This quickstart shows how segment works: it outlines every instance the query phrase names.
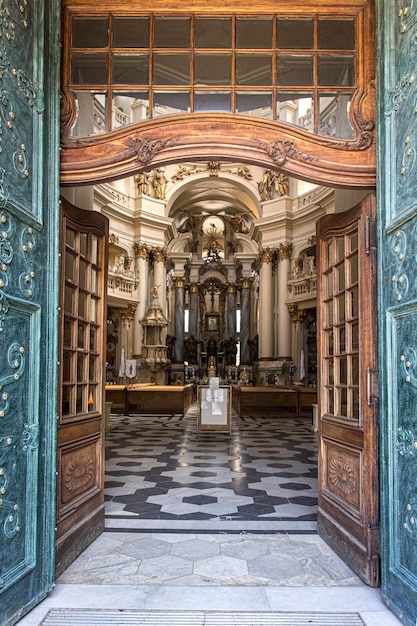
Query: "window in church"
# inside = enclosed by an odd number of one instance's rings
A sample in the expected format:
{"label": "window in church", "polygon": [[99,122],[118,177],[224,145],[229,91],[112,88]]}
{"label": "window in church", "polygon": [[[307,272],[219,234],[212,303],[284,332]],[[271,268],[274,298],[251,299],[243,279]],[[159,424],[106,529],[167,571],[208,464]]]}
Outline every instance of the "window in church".
{"label": "window in church", "polygon": [[[253,16],[239,15],[220,16],[192,14],[177,16],[150,14],[125,16],[112,13],[101,16],[73,16],[71,20],[69,55],[65,82],[76,97],[76,118],[71,132],[74,137],[88,136],[146,120],[163,116],[213,111],[258,116],[296,125],[308,131],[333,137],[352,139],[354,135],[349,119],[350,104],[358,86],[359,67],[355,17],[324,16],[306,13],[302,18],[278,14]],[[81,113],[90,115],[90,122],[80,121]]]}

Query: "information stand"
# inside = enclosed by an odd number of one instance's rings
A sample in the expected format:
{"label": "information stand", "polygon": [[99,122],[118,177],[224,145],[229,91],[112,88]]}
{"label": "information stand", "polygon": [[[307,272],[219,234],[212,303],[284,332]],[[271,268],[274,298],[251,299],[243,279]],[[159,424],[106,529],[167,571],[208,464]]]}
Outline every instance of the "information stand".
{"label": "information stand", "polygon": [[198,432],[204,430],[228,431],[231,436],[231,388],[227,385],[219,385],[219,378],[211,377],[209,386],[199,386],[197,389],[198,415]]}

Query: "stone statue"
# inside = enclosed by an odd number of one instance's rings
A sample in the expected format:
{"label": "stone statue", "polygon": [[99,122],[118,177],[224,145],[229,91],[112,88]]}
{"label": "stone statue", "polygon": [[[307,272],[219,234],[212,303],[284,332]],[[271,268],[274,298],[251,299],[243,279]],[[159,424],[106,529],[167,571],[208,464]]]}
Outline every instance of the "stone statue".
{"label": "stone statue", "polygon": [[146,172],[143,172],[136,175],[135,178],[137,185],[138,191],[145,195],[149,195],[149,185],[148,176]]}
{"label": "stone statue", "polygon": [[167,182],[168,182],[162,169],[156,169],[153,176],[152,183],[154,190],[155,198],[165,200],[166,198],[166,186]]}

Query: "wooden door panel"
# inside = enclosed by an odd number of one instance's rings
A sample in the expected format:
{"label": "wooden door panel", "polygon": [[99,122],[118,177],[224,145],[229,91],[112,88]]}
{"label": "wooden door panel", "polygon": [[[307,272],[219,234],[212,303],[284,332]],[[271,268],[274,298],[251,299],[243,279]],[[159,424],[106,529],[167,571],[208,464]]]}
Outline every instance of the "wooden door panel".
{"label": "wooden door panel", "polygon": [[103,394],[105,359],[105,337],[107,257],[108,220],[100,214],[78,209],[64,200],[62,204],[61,283],[61,304],[60,381],[58,439],[57,529],[56,558],[56,575],[60,574],[104,529],[104,470],[103,449],[104,427]]}
{"label": "wooden door panel", "polygon": [[376,324],[372,304],[375,300],[376,284],[374,272],[375,254],[373,227],[375,216],[375,204],[373,196],[369,196],[361,204],[346,213],[327,216],[319,221],[317,228],[319,289],[320,294],[318,316],[320,362],[319,366],[320,388],[319,400],[320,422],[319,493],[318,526],[319,533],[366,583],[375,586],[379,584],[379,510],[378,487],[378,432],[376,414],[376,400],[374,375],[376,362]]}

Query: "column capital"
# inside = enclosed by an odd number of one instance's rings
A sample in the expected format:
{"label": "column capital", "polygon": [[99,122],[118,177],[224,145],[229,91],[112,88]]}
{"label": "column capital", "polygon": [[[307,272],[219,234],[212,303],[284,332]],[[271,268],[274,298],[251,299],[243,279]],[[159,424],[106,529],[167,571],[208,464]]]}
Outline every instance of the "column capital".
{"label": "column capital", "polygon": [[120,313],[121,320],[127,322],[127,323],[129,327],[134,318],[135,312],[139,304],[135,303],[130,303],[126,308],[121,310]]}
{"label": "column capital", "polygon": [[152,247],[152,252],[153,258],[155,262],[161,262],[165,263],[167,259],[167,252],[166,248],[158,246],[153,248]]}
{"label": "column capital", "polygon": [[300,322],[304,321],[305,317],[305,309],[298,309],[298,305],[296,304],[287,304],[287,306],[291,319],[291,321],[296,322]]}
{"label": "column capital", "polygon": [[253,281],[254,280],[250,277],[245,277],[247,278],[242,278],[241,283],[241,288],[244,289],[251,289]]}
{"label": "column capital", "polygon": [[183,288],[184,286],[185,281],[184,277],[174,277],[173,280],[173,284],[175,288],[176,289]]}
{"label": "column capital", "polygon": [[268,247],[260,250],[259,255],[259,261],[261,264],[266,263],[272,263],[274,259],[274,251]]}
{"label": "column capital", "polygon": [[135,258],[138,259],[138,258],[146,260],[149,258],[150,246],[149,248],[148,244],[134,242],[133,248],[135,253]]}
{"label": "column capital", "polygon": [[199,291],[199,287],[198,283],[192,282],[194,283],[190,283],[189,290],[192,293],[198,293]]}
{"label": "column capital", "polygon": [[232,293],[232,294],[236,293],[236,284],[234,283],[228,283],[227,286],[227,293]]}
{"label": "column capital", "polygon": [[278,254],[279,260],[291,259],[291,257],[293,246],[291,243],[280,243],[278,249]]}

